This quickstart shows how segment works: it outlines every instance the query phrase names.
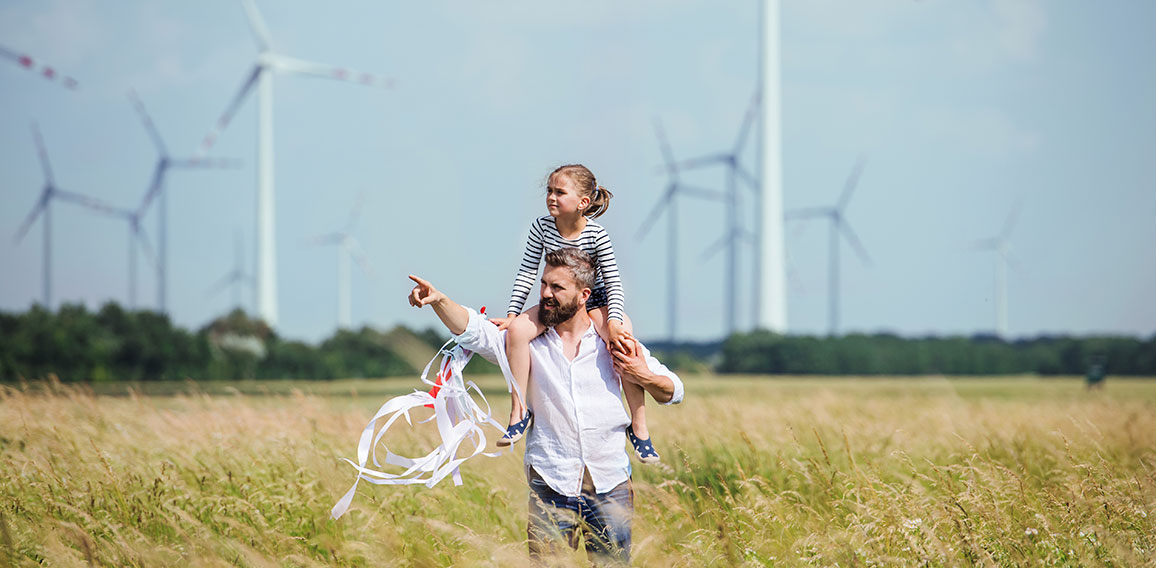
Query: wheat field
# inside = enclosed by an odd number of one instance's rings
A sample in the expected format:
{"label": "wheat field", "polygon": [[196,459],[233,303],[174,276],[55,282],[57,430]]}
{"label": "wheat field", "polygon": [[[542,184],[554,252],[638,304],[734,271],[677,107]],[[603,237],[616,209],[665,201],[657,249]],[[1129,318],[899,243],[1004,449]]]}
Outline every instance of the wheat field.
{"label": "wheat field", "polygon": [[[1109,380],[1104,390],[1087,392],[1077,379],[828,379],[686,376],[687,396],[682,406],[653,407],[648,414],[663,464],[634,467],[636,499],[633,560],[638,566],[1156,566],[1156,380]],[[435,488],[361,486],[349,513],[337,522],[328,518],[329,509],[353,482],[353,469],[336,458],[355,456],[357,437],[374,410],[389,396],[412,391],[417,380],[313,382],[102,385],[100,392],[53,382],[0,387],[0,563],[18,566],[519,566],[527,563],[524,540],[527,495],[519,453],[472,460],[465,465],[463,486],[443,483]],[[413,455],[433,441],[431,429],[391,431],[389,448]],[[481,381],[500,417],[507,406],[498,379],[486,376]],[[560,565],[584,565],[582,553],[558,559]]]}

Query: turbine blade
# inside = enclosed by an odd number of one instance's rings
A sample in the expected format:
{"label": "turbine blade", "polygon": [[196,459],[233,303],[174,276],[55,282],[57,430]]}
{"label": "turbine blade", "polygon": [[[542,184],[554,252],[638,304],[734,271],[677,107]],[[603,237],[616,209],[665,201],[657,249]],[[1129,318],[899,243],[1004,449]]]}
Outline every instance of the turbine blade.
{"label": "turbine blade", "polygon": [[1001,241],[999,238],[987,238],[973,241],[970,247],[967,247],[971,250],[993,250],[997,249]]}
{"label": "turbine blade", "polygon": [[133,214],[128,211],[114,206],[102,200],[74,192],[56,189],[54,189],[53,196],[65,201],[73,203],[105,215],[120,218],[125,218]]}
{"label": "turbine blade", "polygon": [[353,259],[367,276],[374,280],[378,279],[378,275],[369,261],[367,256],[356,238],[350,236],[350,245],[348,249],[349,253]]}
{"label": "turbine blade", "polygon": [[304,244],[308,246],[322,246],[327,245],[340,244],[343,240],[347,238],[347,234],[343,232],[337,232],[333,233],[323,234],[305,240]]}
{"label": "turbine blade", "polygon": [[673,153],[660,119],[655,118],[654,123],[655,132],[660,148],[664,163],[664,169],[673,177],[677,177],[677,170]]}
{"label": "turbine blade", "polygon": [[722,192],[711,189],[703,188],[696,186],[682,184],[678,184],[675,191],[680,194],[684,194],[690,197],[695,197],[708,200],[712,200],[722,202],[726,200],[726,195]]}
{"label": "turbine blade", "polygon": [[664,209],[668,206],[675,187],[672,183],[663,194],[659,201],[651,211],[642,224],[641,224],[636,238],[640,240],[648,233],[661,215]]}
{"label": "turbine blade", "polygon": [[857,185],[861,174],[866,164],[866,156],[860,155],[857,159],[849,176],[846,181],[840,198],[835,208],[840,211],[844,209]]}
{"label": "turbine blade", "polygon": [[168,154],[167,149],[152,120],[135,90],[130,89],[129,93],[129,97],[145,128],[157,149],[159,154],[163,157],[167,157]]}
{"label": "turbine blade", "polygon": [[263,51],[271,48],[271,36],[263,19],[253,0],[243,0],[243,4],[249,24],[261,50]]}
{"label": "turbine blade", "polygon": [[347,68],[317,63],[279,55],[272,57],[273,63],[278,70],[299,74],[308,75],[371,86],[381,86],[385,88],[391,88],[395,85],[392,79],[378,77],[372,74]]}
{"label": "turbine blade", "polygon": [[729,164],[731,156],[728,154],[714,154],[685,160],[677,165],[680,169],[694,169],[722,164]]}
{"label": "turbine blade", "polygon": [[345,226],[345,232],[351,231],[361,213],[365,198],[365,191],[360,191],[357,196],[352,209],[351,209],[349,218]]}
{"label": "turbine blade", "polygon": [[751,99],[745,112],[743,120],[740,127],[740,131],[734,147],[733,152],[736,156],[741,153],[757,116],[759,105],[759,95],[757,89]]}
{"label": "turbine blade", "polygon": [[46,187],[39,198],[37,203],[24,220],[14,237],[14,242],[18,244],[31,227],[40,213],[47,205],[52,191]]}
{"label": "turbine blade", "polygon": [[37,147],[38,155],[48,185],[54,185],[54,178],[49,159],[41,133],[37,123],[33,121],[32,128],[35,142]]}
{"label": "turbine blade", "polygon": [[197,160],[205,156],[215,143],[219,136],[229,124],[233,116],[264,70],[260,65],[255,65],[243,83],[241,88],[230,102],[224,113],[218,119],[212,130],[204,138],[196,154]]}
{"label": "turbine blade", "polygon": [[153,178],[149,188],[137,209],[136,214],[143,215],[157,195],[163,190],[163,183],[164,169],[163,162],[159,162],[154,170]]}
{"label": "turbine blade", "polygon": [[753,174],[752,174],[736,162],[734,168],[734,170],[737,176],[741,181],[745,182],[749,189],[756,192],[760,189],[758,181]]}
{"label": "turbine blade", "polygon": [[213,284],[213,285],[206,290],[205,297],[208,298],[215,296],[231,284],[237,280],[237,275],[235,271],[231,271]]}
{"label": "turbine blade", "polygon": [[191,169],[235,169],[243,166],[243,161],[238,159],[205,159],[189,158],[191,159],[169,160],[169,166],[174,168]]}
{"label": "turbine blade", "polygon": [[706,260],[712,257],[724,248],[729,242],[733,236],[733,232],[728,232],[727,234],[717,240],[705,249],[700,255],[700,260]]}
{"label": "turbine blade", "polygon": [[785,213],[785,219],[806,219],[818,217],[830,217],[836,211],[832,208],[826,207],[810,207],[808,208],[804,208],[792,210]]}
{"label": "turbine blade", "polygon": [[839,229],[863,262],[868,265],[872,265],[872,260],[856,234],[847,223],[840,221],[838,223]]}
{"label": "turbine blade", "polygon": [[1019,216],[1022,209],[1022,202],[1017,201],[1013,208],[1006,219],[1002,230],[998,237],[1002,240],[1007,240],[1018,221]]}
{"label": "turbine blade", "polygon": [[0,57],[11,60],[18,65],[30,71],[36,72],[44,78],[51,81],[57,81],[66,88],[74,91],[78,89],[79,83],[72,77],[61,75],[52,67],[45,65],[38,65],[31,56],[17,52],[7,48],[0,46]]}
{"label": "turbine blade", "polygon": [[157,263],[157,258],[147,234],[139,222],[139,217],[133,217],[133,231],[144,253],[146,258],[151,266],[156,267]]}

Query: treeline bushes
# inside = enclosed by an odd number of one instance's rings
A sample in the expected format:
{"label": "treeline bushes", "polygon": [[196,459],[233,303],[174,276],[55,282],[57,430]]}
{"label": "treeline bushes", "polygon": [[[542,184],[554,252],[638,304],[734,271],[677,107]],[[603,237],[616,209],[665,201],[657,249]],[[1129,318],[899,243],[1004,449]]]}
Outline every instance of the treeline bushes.
{"label": "treeline bushes", "polygon": [[[65,381],[224,379],[322,379],[415,375],[433,357],[448,335],[433,329],[417,332],[399,326],[385,333],[367,326],[359,330],[340,330],[317,346],[281,338],[262,322],[237,310],[193,332],[173,326],[167,316],[152,311],[126,311],[113,302],[92,313],[81,305],[65,305],[54,313],[37,306],[22,314],[0,313],[0,381],[42,378],[54,373]],[[1042,375],[1083,375],[1094,363],[1110,374],[1156,376],[1156,335],[1147,340],[1127,337],[1045,337],[1007,342],[993,336],[904,338],[889,334],[824,337],[783,335],[762,331],[734,335],[723,342],[649,344],[665,364],[685,373],[715,370],[724,373],[845,375],[998,375],[1032,373]],[[497,368],[475,356],[466,373],[497,373]]]}
{"label": "treeline bushes", "polygon": [[[96,312],[90,312],[82,305],[65,305],[54,313],[37,306],[22,314],[0,313],[0,380],[39,379],[55,373],[63,381],[226,379],[327,379],[357,377],[378,377],[414,374],[443,342],[435,331],[413,332],[400,326],[387,333],[367,327],[357,331],[341,330],[317,346],[280,338],[260,320],[251,319],[239,310],[216,320],[194,333],[174,326],[166,315],[148,311],[127,311],[110,302]],[[408,353],[399,354],[394,345],[400,339],[407,340]]]}
{"label": "treeline bushes", "polygon": [[1101,365],[1108,374],[1156,376],[1156,336],[1146,340],[1128,337],[1087,337],[1047,336],[1025,340],[1005,341],[993,336],[904,338],[889,334],[855,334],[839,337],[794,336],[757,331],[734,335],[724,342],[718,370],[725,373],[813,374],[826,375],[915,375],[934,374],[957,375],[998,375],[1032,373],[1042,375],[1082,375],[1094,364]]}

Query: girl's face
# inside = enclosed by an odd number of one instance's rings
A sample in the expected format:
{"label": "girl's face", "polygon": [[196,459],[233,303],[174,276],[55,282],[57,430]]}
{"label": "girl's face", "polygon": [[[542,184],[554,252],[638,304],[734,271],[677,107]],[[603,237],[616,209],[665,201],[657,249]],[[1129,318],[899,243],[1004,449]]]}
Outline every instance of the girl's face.
{"label": "girl's face", "polygon": [[556,174],[548,181],[546,203],[549,214],[554,217],[580,215],[589,205],[590,201],[589,197],[581,195],[581,190],[567,175]]}

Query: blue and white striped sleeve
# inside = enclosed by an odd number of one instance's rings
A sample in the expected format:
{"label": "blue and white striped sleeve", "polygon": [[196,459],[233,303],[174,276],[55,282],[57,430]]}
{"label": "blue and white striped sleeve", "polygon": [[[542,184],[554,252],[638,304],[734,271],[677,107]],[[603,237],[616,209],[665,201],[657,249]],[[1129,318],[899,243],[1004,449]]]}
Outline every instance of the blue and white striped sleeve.
{"label": "blue and white striped sleeve", "polygon": [[600,271],[603,283],[607,293],[609,319],[614,319],[624,323],[625,313],[625,296],[609,233],[600,225],[594,241],[594,255]]}
{"label": "blue and white striped sleeve", "polygon": [[508,308],[506,313],[520,314],[529,295],[534,286],[542,258],[544,254],[543,233],[540,223],[540,219],[536,219],[531,225],[525,251],[514,283]]}

